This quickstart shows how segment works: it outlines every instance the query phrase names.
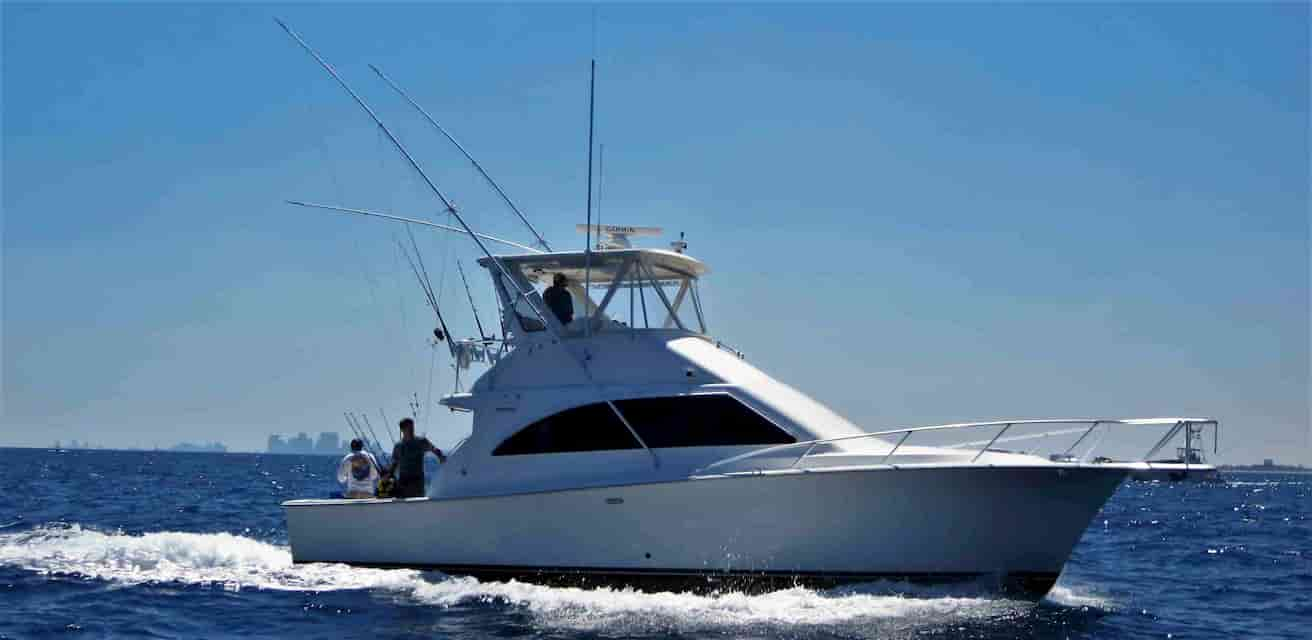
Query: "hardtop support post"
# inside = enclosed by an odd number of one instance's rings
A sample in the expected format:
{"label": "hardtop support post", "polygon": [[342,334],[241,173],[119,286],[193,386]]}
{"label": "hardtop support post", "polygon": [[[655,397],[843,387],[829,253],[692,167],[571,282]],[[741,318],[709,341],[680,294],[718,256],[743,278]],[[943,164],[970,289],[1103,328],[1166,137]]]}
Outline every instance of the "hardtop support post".
{"label": "hardtop support post", "polygon": [[672,325],[683,302],[685,297],[689,290],[691,278],[685,277],[682,282],[671,305],[671,311],[664,323],[662,327],[668,329]]}

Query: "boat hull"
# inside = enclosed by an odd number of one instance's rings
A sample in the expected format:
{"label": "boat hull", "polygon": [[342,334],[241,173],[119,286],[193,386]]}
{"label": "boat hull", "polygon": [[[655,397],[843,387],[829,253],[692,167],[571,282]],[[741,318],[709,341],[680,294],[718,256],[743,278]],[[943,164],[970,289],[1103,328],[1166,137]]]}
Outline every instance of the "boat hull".
{"label": "boat hull", "polygon": [[1154,461],[1148,468],[1138,469],[1132,472],[1131,478],[1135,480],[1172,482],[1183,481],[1206,482],[1216,481],[1220,479],[1220,472],[1214,465],[1205,464],[1163,463]]}
{"label": "boat hull", "polygon": [[632,586],[637,588],[760,591],[797,585],[823,586],[886,579],[939,582],[985,579],[1002,590],[1038,597],[1051,587],[1090,520],[1125,477],[1125,470],[1059,465],[1007,468],[976,465],[955,467],[851,469],[742,474],[667,482],[486,497],[395,500],[310,500],[285,503],[293,557],[296,562],[335,562],[378,567],[415,567],[489,579],[517,579],[555,584]]}

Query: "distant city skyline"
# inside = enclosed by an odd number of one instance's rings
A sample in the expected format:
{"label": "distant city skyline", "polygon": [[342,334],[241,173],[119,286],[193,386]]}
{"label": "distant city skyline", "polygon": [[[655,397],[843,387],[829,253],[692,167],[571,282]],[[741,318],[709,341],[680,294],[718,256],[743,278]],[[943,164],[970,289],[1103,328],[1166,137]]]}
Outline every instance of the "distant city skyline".
{"label": "distant city skyline", "polygon": [[[235,450],[263,451],[269,435],[341,429],[343,411],[365,411],[394,436],[397,418],[418,413],[419,430],[446,449],[468,434],[471,419],[437,403],[456,387],[448,353],[430,347],[434,319],[395,245],[405,232],[391,223],[289,207],[285,199],[320,201],[438,220],[439,207],[359,109],[272,21],[280,16],[307,38],[376,109],[480,231],[524,242],[525,229],[463,159],[367,68],[385,69],[479,158],[556,248],[583,247],[589,59],[597,57],[596,139],[606,147],[600,222],[664,227],[658,247],[686,232],[690,253],[711,268],[702,290],[711,335],[743,351],[752,363],[868,430],[972,420],[1074,416],[1206,415],[1223,421],[1217,463],[1312,463],[1309,435],[1309,8],[1307,3],[1144,4],[520,5],[3,4],[3,186],[0,444],[42,446],[57,438],[140,446],[219,439]],[[464,266],[484,326],[497,326],[488,277],[466,239],[414,229],[452,333],[478,333],[454,264]]]}
{"label": "distant city skyline", "polygon": [[349,450],[349,439],[343,442],[337,432],[324,431],[318,434],[317,438],[311,438],[307,432],[300,432],[295,436],[283,438],[282,434],[272,434],[268,436],[265,452],[271,453],[331,455],[342,454]]}

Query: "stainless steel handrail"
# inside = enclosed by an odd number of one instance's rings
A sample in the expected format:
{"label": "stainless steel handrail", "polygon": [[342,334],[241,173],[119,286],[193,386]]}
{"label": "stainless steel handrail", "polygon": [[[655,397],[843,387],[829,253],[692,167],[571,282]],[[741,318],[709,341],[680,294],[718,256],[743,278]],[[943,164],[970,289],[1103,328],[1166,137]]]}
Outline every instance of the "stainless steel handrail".
{"label": "stainless steel handrail", "polygon": [[1212,418],[1190,417],[1173,417],[1168,418],[1138,418],[1124,419],[1102,418],[1067,418],[1010,420],[958,423],[894,429],[840,437],[812,440],[773,446],[721,459],[698,469],[695,474],[703,473],[717,467],[793,449],[802,449],[801,453],[787,468],[794,468],[820,445],[898,434],[902,434],[901,438],[883,458],[879,464],[885,464],[913,433],[975,428],[1002,427],[971,460],[972,464],[976,463],[985,451],[1013,426],[1051,424],[1089,424],[1086,435],[1100,426],[1109,425],[1153,426],[1173,425],[1166,435],[1143,458],[1149,458],[1186,425],[1218,425],[1218,420]]}

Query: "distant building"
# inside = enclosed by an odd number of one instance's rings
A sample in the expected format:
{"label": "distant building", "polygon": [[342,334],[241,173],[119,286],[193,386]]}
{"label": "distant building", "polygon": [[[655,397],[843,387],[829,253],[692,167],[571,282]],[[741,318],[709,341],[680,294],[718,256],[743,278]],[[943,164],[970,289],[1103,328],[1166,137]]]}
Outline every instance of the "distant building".
{"label": "distant building", "polygon": [[321,432],[315,444],[315,453],[327,455],[334,455],[341,452],[342,447],[338,432]]}
{"label": "distant building", "polygon": [[293,454],[304,455],[308,454],[331,455],[340,455],[343,451],[343,445],[337,432],[320,432],[316,441],[305,432],[301,432],[293,437],[287,437],[277,434],[269,435],[267,443],[267,452],[274,454]]}
{"label": "distant building", "polygon": [[1270,458],[1266,458],[1263,462],[1263,466],[1266,467],[1271,467],[1275,466],[1274,460]]}
{"label": "distant building", "polygon": [[292,453],[313,453],[313,442],[306,432],[299,432],[294,438],[290,438],[287,443]]}

